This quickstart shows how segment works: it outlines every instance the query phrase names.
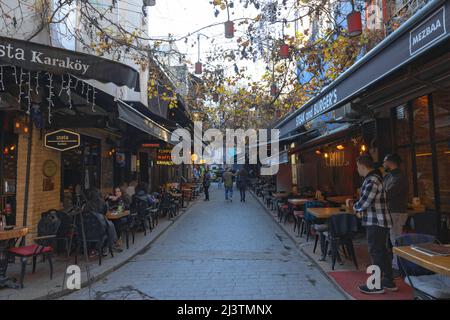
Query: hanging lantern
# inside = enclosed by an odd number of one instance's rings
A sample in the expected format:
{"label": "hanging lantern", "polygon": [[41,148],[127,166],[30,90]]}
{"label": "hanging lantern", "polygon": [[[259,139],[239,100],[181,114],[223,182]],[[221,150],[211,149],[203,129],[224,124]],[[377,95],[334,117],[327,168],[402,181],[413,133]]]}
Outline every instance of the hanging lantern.
{"label": "hanging lantern", "polygon": [[143,0],[144,7],[145,6],[155,6],[156,4],[156,0]]}
{"label": "hanging lantern", "polygon": [[348,32],[350,36],[357,36],[361,34],[362,32],[362,27],[361,14],[359,11],[355,11],[353,10],[347,17]]}
{"label": "hanging lantern", "polygon": [[270,92],[271,96],[276,96],[278,92],[277,86],[276,84],[272,84],[270,88]]}
{"label": "hanging lantern", "polygon": [[200,62],[196,62],[195,65],[195,74],[202,74],[202,63]]}
{"label": "hanging lantern", "polygon": [[288,58],[289,56],[289,45],[283,43],[280,47],[279,52],[279,56],[284,59]]}
{"label": "hanging lantern", "polygon": [[226,21],[225,24],[225,37],[228,38],[233,38],[234,36],[234,22],[232,21]]}
{"label": "hanging lantern", "polygon": [[213,99],[214,102],[218,102],[219,98],[219,97],[218,93],[214,92],[212,95]]}

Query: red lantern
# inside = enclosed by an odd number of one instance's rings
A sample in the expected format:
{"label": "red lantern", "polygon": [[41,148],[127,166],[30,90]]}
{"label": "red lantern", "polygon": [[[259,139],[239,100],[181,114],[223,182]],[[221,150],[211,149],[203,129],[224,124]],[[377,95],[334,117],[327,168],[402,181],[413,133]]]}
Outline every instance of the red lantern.
{"label": "red lantern", "polygon": [[357,36],[361,34],[362,32],[362,28],[361,13],[358,11],[352,11],[347,17],[348,32],[350,36]]}
{"label": "red lantern", "polygon": [[289,45],[287,44],[282,44],[280,47],[279,53],[280,57],[284,59],[289,57]]}
{"label": "red lantern", "polygon": [[270,92],[271,96],[276,96],[278,92],[277,86],[276,84],[272,84],[270,88]]}
{"label": "red lantern", "polygon": [[228,38],[233,38],[234,36],[234,25],[233,21],[226,21],[225,24],[225,37]]}
{"label": "red lantern", "polygon": [[195,65],[195,74],[202,74],[202,63],[200,62],[196,62]]}

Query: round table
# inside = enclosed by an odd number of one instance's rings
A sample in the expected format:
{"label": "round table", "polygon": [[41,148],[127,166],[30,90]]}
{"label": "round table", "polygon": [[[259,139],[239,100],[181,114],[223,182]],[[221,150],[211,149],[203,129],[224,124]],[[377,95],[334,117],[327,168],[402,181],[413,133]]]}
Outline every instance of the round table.
{"label": "round table", "polygon": [[28,233],[28,227],[15,227],[11,230],[0,230],[0,288],[8,287],[16,289],[20,286],[6,276],[6,273],[8,265],[8,255],[7,253],[9,248],[15,244],[16,239],[20,238],[24,236]]}

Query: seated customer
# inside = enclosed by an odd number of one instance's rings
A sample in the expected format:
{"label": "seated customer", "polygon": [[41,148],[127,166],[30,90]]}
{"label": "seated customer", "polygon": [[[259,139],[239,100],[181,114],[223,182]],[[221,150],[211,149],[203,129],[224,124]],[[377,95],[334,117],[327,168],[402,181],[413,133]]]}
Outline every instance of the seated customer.
{"label": "seated customer", "polygon": [[134,195],[134,197],[138,198],[138,199],[147,201],[147,202],[149,206],[153,204],[156,200],[155,197],[154,197],[148,193],[148,185],[145,183],[141,183],[136,186],[136,191]]}
{"label": "seated customer", "polygon": [[116,209],[121,205],[124,210],[128,209],[131,201],[127,194],[122,191],[119,187],[115,187],[114,195],[107,195],[106,200],[110,209]]}
{"label": "seated customer", "polygon": [[102,197],[100,190],[94,187],[86,190],[86,199],[87,201],[83,209],[94,214],[98,217],[99,221],[101,221],[107,229],[108,233],[108,241],[111,246],[118,252],[122,251],[120,247],[121,247],[114,224],[105,217],[107,211],[107,207],[105,202]]}

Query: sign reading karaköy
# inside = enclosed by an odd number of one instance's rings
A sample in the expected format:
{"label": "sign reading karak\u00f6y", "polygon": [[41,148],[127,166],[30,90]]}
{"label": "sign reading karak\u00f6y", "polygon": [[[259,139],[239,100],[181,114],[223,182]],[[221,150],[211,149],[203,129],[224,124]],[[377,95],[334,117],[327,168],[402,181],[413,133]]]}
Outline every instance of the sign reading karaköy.
{"label": "sign reading karak\u00f6y", "polygon": [[445,7],[442,7],[434,13],[424,21],[412,30],[410,32],[410,54],[413,55],[421,51],[442,37],[446,34],[445,13]]}
{"label": "sign reading karak\u00f6y", "polygon": [[80,134],[70,131],[61,129],[47,134],[45,136],[45,147],[56,150],[61,151],[66,151],[80,146]]}
{"label": "sign reading karak\u00f6y", "polygon": [[55,74],[62,74],[69,73],[75,76],[86,79],[94,79],[103,82],[111,82],[119,86],[127,86],[139,92],[139,73],[134,69],[124,64],[92,55],[31,42],[10,38],[0,36],[0,63],[13,65],[31,71],[46,71]]}
{"label": "sign reading karak\u00f6y", "polygon": [[333,89],[327,94],[307,109],[299,114],[296,118],[296,125],[297,127],[304,124],[323,112],[328,110],[334,105],[338,102],[337,89]]}

